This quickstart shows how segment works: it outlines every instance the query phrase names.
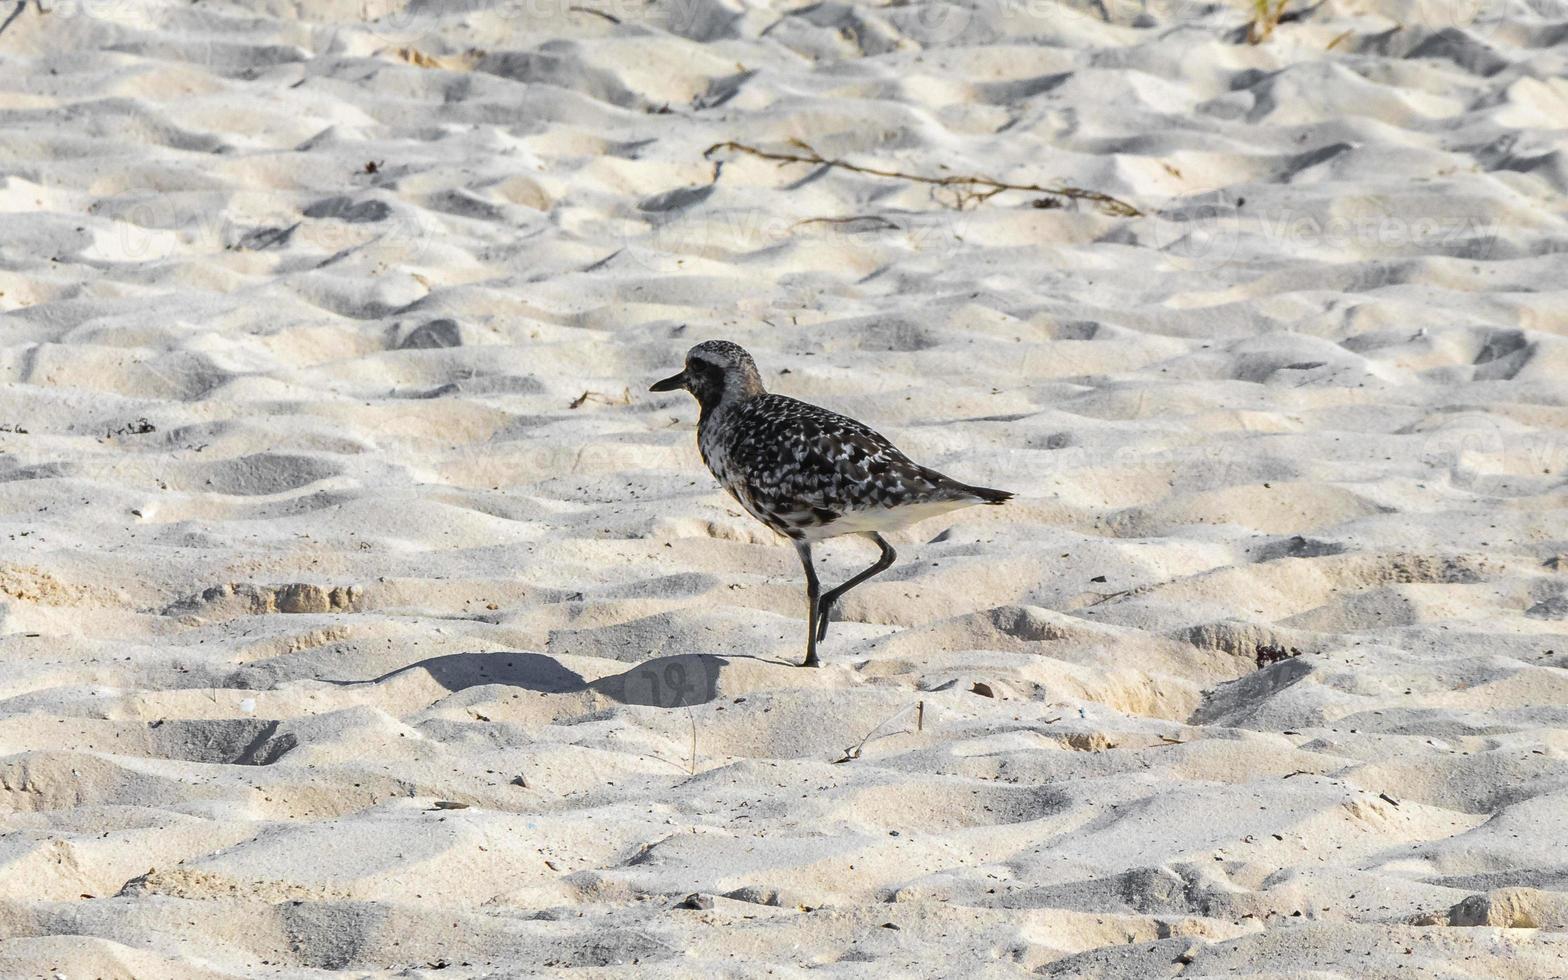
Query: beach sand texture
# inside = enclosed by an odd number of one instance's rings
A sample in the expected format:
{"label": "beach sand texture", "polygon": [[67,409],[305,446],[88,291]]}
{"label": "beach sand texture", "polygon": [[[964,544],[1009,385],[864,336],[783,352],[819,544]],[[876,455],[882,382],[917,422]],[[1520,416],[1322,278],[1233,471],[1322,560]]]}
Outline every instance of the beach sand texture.
{"label": "beach sand texture", "polygon": [[[1543,977],[1568,975],[1568,13],[1562,0],[1328,1],[1248,45],[1243,9],[1176,0],[751,3],[738,0],[201,0],[6,0],[0,39],[0,977],[602,976]],[[898,535],[899,565],[847,596],[815,671],[802,669],[804,600],[797,556],[720,492],[696,455],[692,399],[645,390],[710,337],[750,348],[771,388],[866,420],[923,463],[1019,498],[930,520]],[[725,142],[892,171],[1099,190],[1145,212],[1127,218],[1032,191],[997,194],[759,157]],[[819,547],[825,585],[876,557],[861,539]]]}

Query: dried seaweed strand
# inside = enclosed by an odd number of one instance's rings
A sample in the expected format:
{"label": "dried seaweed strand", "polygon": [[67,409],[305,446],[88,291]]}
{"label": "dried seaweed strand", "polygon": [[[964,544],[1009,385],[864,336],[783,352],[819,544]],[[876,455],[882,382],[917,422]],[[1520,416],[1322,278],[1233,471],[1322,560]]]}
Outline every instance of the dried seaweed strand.
{"label": "dried seaweed strand", "polygon": [[1252,45],[1258,45],[1270,37],[1284,15],[1288,0],[1253,0],[1253,18],[1249,23],[1247,29],[1247,42]]}
{"label": "dried seaweed strand", "polygon": [[790,140],[791,144],[801,152],[795,153],[770,151],[733,141],[716,143],[704,152],[704,157],[711,160],[718,151],[733,151],[783,163],[812,164],[864,174],[920,183],[954,190],[959,209],[970,203],[979,203],[1005,191],[1018,191],[1039,194],[1062,200],[1080,200],[1092,202],[1105,214],[1120,217],[1137,217],[1144,213],[1130,204],[1105,193],[1067,185],[1052,187],[1034,184],[1008,182],[985,176],[956,175],[937,177],[859,165],[838,159],[826,158],[809,145],[799,140]]}

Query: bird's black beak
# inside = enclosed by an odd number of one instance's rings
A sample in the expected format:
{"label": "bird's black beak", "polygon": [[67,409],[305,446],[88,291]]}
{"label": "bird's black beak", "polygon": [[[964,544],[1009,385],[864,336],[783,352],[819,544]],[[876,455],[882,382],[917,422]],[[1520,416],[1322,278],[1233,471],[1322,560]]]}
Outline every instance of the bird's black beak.
{"label": "bird's black beak", "polygon": [[685,388],[687,383],[687,374],[683,371],[671,377],[659,381],[652,385],[649,390],[653,392],[663,392],[677,390]]}

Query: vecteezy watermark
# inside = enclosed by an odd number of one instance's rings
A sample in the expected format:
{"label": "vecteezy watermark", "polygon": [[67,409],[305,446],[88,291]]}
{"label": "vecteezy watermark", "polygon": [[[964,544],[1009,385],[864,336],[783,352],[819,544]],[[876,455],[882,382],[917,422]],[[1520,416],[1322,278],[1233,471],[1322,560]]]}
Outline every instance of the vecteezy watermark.
{"label": "vecteezy watermark", "polygon": [[[878,11],[900,33],[927,48],[990,40],[998,30],[1027,30],[1030,23],[1044,25],[1059,22],[1065,12],[1061,0],[896,0]],[[1077,5],[1081,11],[1087,8],[1095,18],[1122,25],[1152,22],[1163,25],[1212,19],[1234,22],[1242,9],[1228,0],[1094,0]]]}
{"label": "vecteezy watermark", "polygon": [[[1404,27],[1434,31],[1457,29],[1484,38],[1506,22],[1523,22],[1533,18],[1545,21],[1561,20],[1568,11],[1568,0],[1396,0],[1376,6],[1376,12]],[[1248,5],[1220,0],[1102,0],[1105,18],[1115,23],[1145,15],[1162,24],[1186,23],[1213,20],[1223,23],[1237,23],[1249,16]],[[1299,0],[1287,0],[1282,11],[1287,16],[1310,11],[1313,5]],[[1004,8],[1021,4],[1032,5],[1055,0],[998,0]]]}
{"label": "vecteezy watermark", "polygon": [[[521,496],[600,505],[619,499],[624,483],[605,484],[614,475],[647,469],[650,449],[644,442],[609,435],[585,439],[580,432],[596,422],[575,423],[570,437],[538,418],[544,386],[527,372],[521,355],[503,347],[463,348],[470,327],[451,319],[411,318],[390,328],[384,340],[388,358],[421,358],[440,366],[443,380],[405,386],[334,408],[338,429],[358,447],[350,469],[376,490],[362,499],[381,516],[360,527],[363,518],[350,514],[338,529],[368,536],[371,543],[398,541],[408,533],[408,515],[445,511],[454,506],[488,512],[505,498]],[[602,393],[592,392],[557,404],[561,415],[628,412],[633,396],[624,387]],[[512,428],[509,418],[531,416],[535,423]],[[323,513],[320,524],[332,522],[332,513]]]}
{"label": "vecteezy watermark", "polygon": [[1531,23],[1556,22],[1568,17],[1568,0],[1401,0],[1390,5],[1379,5],[1379,14],[1392,19],[1402,27],[1432,32],[1459,30],[1473,37],[1485,39],[1506,24],[1527,25]]}
{"label": "vecteezy watermark", "polygon": [[37,5],[40,12],[54,19],[53,23],[62,26],[74,18],[83,18],[102,21],[145,30],[157,29],[162,23],[160,15],[167,13],[169,4],[155,0],[52,0],[48,3]]}
{"label": "vecteezy watermark", "polygon": [[[890,4],[880,12],[899,33],[927,48],[949,45],[959,41],[970,28],[976,16],[975,0],[904,0]],[[1005,0],[1006,3],[1029,3],[1033,0]]]}
{"label": "vecteezy watermark", "polygon": [[[1030,23],[1043,25],[1058,22],[1065,12],[1061,0],[896,0],[880,9],[880,14],[900,33],[927,48],[991,40],[999,30],[1027,30]],[[1118,24],[1127,24],[1144,17],[1166,24],[1197,19],[1220,12],[1234,18],[1237,8],[1220,0],[1099,0],[1092,5],[1094,16]]]}
{"label": "vecteezy watermark", "polygon": [[[1012,483],[1071,508],[1096,514],[1105,527],[1140,537],[1184,520],[1185,500],[1238,487],[1251,487],[1255,493],[1297,493],[1286,485],[1298,480],[1328,486],[1364,480],[1365,463],[1339,460],[1325,441],[1319,453],[1304,452],[1305,440],[1294,433],[1283,446],[1273,432],[1187,432],[1149,428],[1136,433],[1083,432],[1082,438],[1069,432],[1051,434],[1002,452],[998,468]],[[1419,430],[1376,435],[1375,458],[1387,479],[1416,482],[1430,495],[1445,486],[1481,495],[1522,498],[1559,493],[1568,482],[1568,433],[1524,427],[1479,410],[1430,416]],[[1106,437],[1128,440],[1107,446]]]}
{"label": "vecteezy watermark", "polygon": [[100,48],[106,41],[105,30],[119,30],[132,43],[162,34],[165,42],[157,56],[161,60],[177,60],[211,69],[220,66],[215,39],[224,38],[232,31],[232,22],[202,5],[175,4],[162,0],[49,0],[42,2],[14,5],[20,14],[30,7],[47,20],[50,42],[61,50]]}
{"label": "vecteezy watermark", "polygon": [[1234,263],[1287,256],[1327,258],[1338,261],[1435,255],[1480,259],[1490,258],[1498,245],[1498,227],[1490,218],[1472,214],[1445,215],[1390,213],[1355,215],[1334,215],[1315,210],[1248,208],[1239,203],[1206,202],[1178,205],[1154,215],[1149,226],[1150,244],[1181,269],[1217,271]]}
{"label": "vecteezy watermark", "polygon": [[692,36],[701,32],[702,20],[713,12],[713,5],[703,0],[498,0],[476,7],[450,4],[447,0],[362,0],[361,22],[366,29],[389,44],[411,47],[448,34],[451,40],[470,35],[472,20],[490,21],[490,31],[511,35],[561,29],[562,22],[602,23],[612,26],[637,25],[654,28],[679,36]]}
{"label": "vecteezy watermark", "polygon": [[1480,36],[1488,34],[1510,15],[1512,7],[1522,8],[1529,0],[1412,0],[1400,12],[1402,22],[1414,27],[1436,30],[1458,29]]}
{"label": "vecteezy watermark", "polygon": [[375,248],[402,264],[417,263],[436,236],[421,210],[367,195],[329,197],[313,201],[296,210],[278,206],[274,198],[255,195],[256,209],[249,208],[244,196],[224,203],[199,193],[157,195],[128,200],[111,198],[93,205],[92,213],[105,222],[94,226],[87,256],[100,261],[120,263],[154,263],[186,256],[210,255],[227,251],[276,252],[300,249],[332,255],[360,248]]}
{"label": "vecteezy watermark", "polygon": [[784,248],[863,254],[869,248],[891,248],[914,253],[939,254],[961,247],[969,212],[937,205],[926,211],[881,211],[859,215],[795,216],[766,208],[714,209],[702,205],[680,210],[632,211],[622,218],[617,229],[620,247],[625,256],[652,271],[669,272],[703,260],[734,261],[737,257]]}
{"label": "vecteezy watermark", "polygon": [[1548,485],[1561,486],[1568,475],[1568,435],[1531,429],[1515,424],[1504,425],[1497,416],[1478,410],[1458,413],[1443,419],[1440,426],[1421,434],[1420,459],[1429,468],[1445,475],[1454,486],[1472,489],[1483,483],[1494,488],[1510,483],[1520,493]]}
{"label": "vecteezy watermark", "polygon": [[1363,252],[1397,254],[1454,254],[1462,250],[1465,258],[1484,259],[1491,255],[1497,240],[1496,224],[1477,216],[1440,217],[1393,214],[1365,217],[1294,215],[1288,212],[1272,214],[1265,212],[1256,216],[1265,237],[1276,242],[1296,242],[1315,247],[1345,252]]}

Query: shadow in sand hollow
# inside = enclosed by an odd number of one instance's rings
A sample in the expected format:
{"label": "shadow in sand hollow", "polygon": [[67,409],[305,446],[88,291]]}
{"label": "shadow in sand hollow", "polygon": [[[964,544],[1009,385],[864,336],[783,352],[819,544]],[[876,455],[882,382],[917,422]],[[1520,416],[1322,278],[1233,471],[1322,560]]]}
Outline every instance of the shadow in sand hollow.
{"label": "shadow in sand hollow", "polygon": [[719,673],[729,661],[717,656],[697,654],[660,657],[633,666],[624,672],[589,681],[545,654],[523,652],[479,652],[443,655],[423,660],[369,680],[321,679],[326,683],[343,686],[381,683],[410,671],[423,670],[442,687],[454,692],[481,685],[501,684],[549,694],[562,694],[593,691],[620,703],[669,708],[699,705],[716,699]]}

